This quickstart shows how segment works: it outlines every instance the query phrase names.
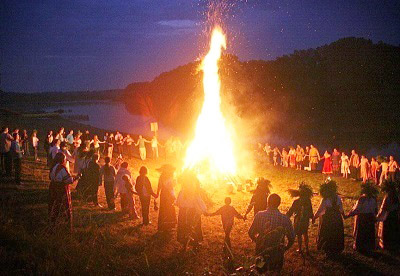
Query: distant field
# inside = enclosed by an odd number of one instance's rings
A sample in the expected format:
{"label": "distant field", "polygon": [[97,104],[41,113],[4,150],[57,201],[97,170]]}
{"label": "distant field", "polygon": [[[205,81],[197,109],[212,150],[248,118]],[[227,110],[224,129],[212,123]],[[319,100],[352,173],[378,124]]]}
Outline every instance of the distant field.
{"label": "distant field", "polygon": [[[223,233],[219,217],[202,217],[204,241],[198,252],[188,252],[183,255],[178,253],[180,248],[174,233],[171,237],[161,237],[156,234],[157,213],[151,208],[151,216],[152,226],[140,227],[140,221],[131,221],[117,213],[82,205],[79,201],[73,200],[75,230],[70,237],[53,236],[46,233],[47,211],[47,172],[42,162],[40,167],[26,160],[23,165],[23,171],[27,185],[27,189],[17,190],[5,182],[0,185],[0,235],[2,239],[0,246],[0,258],[3,272],[15,274],[90,274],[104,275],[109,274],[125,275],[129,274],[148,275],[197,275],[210,272],[216,275],[227,273],[222,253]],[[375,259],[358,254],[351,249],[353,220],[349,219],[345,221],[346,249],[343,255],[334,260],[327,260],[316,248],[315,243],[318,225],[312,225],[310,230],[311,256],[304,259],[296,252],[297,242],[286,254],[286,261],[283,274],[322,275],[358,275],[397,274],[400,261],[399,257],[390,256],[380,251]],[[279,168],[257,168],[257,174],[271,180],[273,187],[272,191],[282,195],[281,211],[286,212],[292,201],[286,192],[288,188],[295,188],[300,181],[306,181],[317,193],[319,184],[323,181],[323,174]],[[246,222],[236,221],[232,236],[232,242],[235,266],[249,267],[253,261],[254,246],[248,237],[247,232],[252,220],[251,214]],[[358,194],[359,183],[335,177],[339,185],[339,191],[344,197],[344,206],[346,213],[351,209]],[[215,204],[209,210],[213,210],[222,205],[227,189],[207,186],[204,182],[204,186]],[[234,207],[243,214],[252,195],[244,191],[231,195]],[[152,184],[156,189],[158,174],[155,169],[163,163],[149,160],[144,163],[149,167]],[[136,175],[141,162],[136,158],[130,161],[131,170]],[[315,195],[312,200],[314,212],[321,198]],[[104,189],[100,188],[100,203],[105,205]]]}

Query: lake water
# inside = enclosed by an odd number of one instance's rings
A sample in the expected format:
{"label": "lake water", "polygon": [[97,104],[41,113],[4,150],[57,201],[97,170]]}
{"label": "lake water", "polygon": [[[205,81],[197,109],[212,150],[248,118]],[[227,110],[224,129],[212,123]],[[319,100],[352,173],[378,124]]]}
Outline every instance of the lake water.
{"label": "lake water", "polygon": [[[156,121],[153,119],[148,117],[132,114],[127,111],[124,104],[119,102],[111,102],[100,101],[96,102],[63,102],[56,104],[54,104],[46,108],[45,111],[50,112],[61,109],[65,110],[63,116],[85,115],[89,115],[89,120],[79,121],[81,123],[93,126],[99,128],[114,131],[119,131],[134,134],[140,134],[148,136],[152,135],[150,127],[150,123]],[[158,136],[163,139],[175,134],[174,131],[163,126],[159,122],[159,129]]]}

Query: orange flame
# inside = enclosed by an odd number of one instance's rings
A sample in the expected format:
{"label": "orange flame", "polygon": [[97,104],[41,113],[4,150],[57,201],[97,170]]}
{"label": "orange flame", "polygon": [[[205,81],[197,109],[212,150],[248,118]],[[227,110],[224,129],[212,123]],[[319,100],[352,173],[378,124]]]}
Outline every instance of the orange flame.
{"label": "orange flame", "polygon": [[218,72],[218,62],[221,56],[222,48],[226,50],[226,40],[221,28],[217,27],[213,30],[209,51],[202,62],[201,67],[204,73],[203,78],[204,100],[201,112],[198,118],[195,130],[195,137],[187,149],[184,165],[185,168],[193,168],[205,161],[209,161],[210,169],[219,173],[232,175],[236,175],[236,163],[233,152],[233,141],[225,123],[225,119],[221,111],[220,85],[220,80]]}

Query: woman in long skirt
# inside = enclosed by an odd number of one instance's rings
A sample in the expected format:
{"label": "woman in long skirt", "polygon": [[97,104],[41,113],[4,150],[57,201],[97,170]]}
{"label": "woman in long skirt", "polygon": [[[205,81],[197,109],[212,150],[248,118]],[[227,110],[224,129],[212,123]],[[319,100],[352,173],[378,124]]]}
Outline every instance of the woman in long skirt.
{"label": "woman in long skirt", "polygon": [[308,230],[310,221],[313,217],[313,213],[311,199],[313,193],[311,189],[308,185],[301,183],[298,190],[289,190],[290,195],[293,197],[300,197],[294,201],[291,207],[286,215],[290,218],[294,213],[294,230],[297,237],[299,249],[298,251],[302,253],[302,239],[304,238],[306,252],[308,255],[309,247]]}
{"label": "woman in long skirt", "polygon": [[317,245],[318,250],[322,250],[329,256],[340,253],[344,250],[344,228],[343,221],[344,213],[341,198],[337,194],[337,189],[336,182],[330,181],[321,185],[320,189],[320,193],[323,198],[318,209],[313,218],[313,222],[319,217],[319,227]]}
{"label": "woman in long skirt", "polygon": [[322,173],[324,174],[328,174],[328,175],[333,173],[332,164],[331,154],[329,154],[326,150],[323,157],[324,161],[324,163]]}
{"label": "woman in long skirt", "polygon": [[195,248],[201,240],[202,242],[203,237],[201,229],[201,215],[206,212],[206,207],[200,195],[200,183],[195,174],[190,171],[185,171],[179,179],[182,188],[178,196],[176,204],[179,208],[177,234],[177,239],[182,245],[183,251],[186,251],[187,247],[191,242]]}
{"label": "woman in long skirt", "polygon": [[395,187],[393,183],[389,182],[384,182],[382,190],[386,193],[378,214],[377,219],[379,222],[378,232],[379,246],[382,249],[392,251],[399,249],[400,238],[399,213],[399,201],[398,194]]}
{"label": "woman in long skirt", "polygon": [[378,176],[379,164],[375,158],[371,158],[371,171],[370,169],[371,173],[371,178],[375,184],[378,184]]}
{"label": "woman in long skirt", "polygon": [[347,217],[355,216],[354,225],[354,232],[353,230],[354,241],[353,248],[359,252],[368,253],[375,250],[375,216],[377,212],[377,202],[376,198],[379,192],[376,187],[370,184],[361,184],[361,195]]}
{"label": "woman in long skirt", "polygon": [[54,229],[61,226],[65,228],[70,231],[72,230],[72,204],[70,190],[70,184],[72,184],[74,180],[65,166],[66,159],[64,153],[58,152],[54,159],[54,166],[51,168],[50,173],[49,199],[48,208],[49,218],[51,230],[56,230]]}
{"label": "woman in long skirt", "polygon": [[160,198],[160,203],[158,221],[158,231],[168,231],[175,227],[177,222],[174,204],[176,197],[175,199],[174,187],[176,182],[174,178],[174,174],[175,168],[170,165],[164,165],[157,170],[161,173],[158,185],[157,194]]}
{"label": "woman in long skirt", "polygon": [[360,172],[363,183],[366,183],[369,178],[370,174],[370,165],[368,159],[363,155],[362,155],[360,163]]}
{"label": "woman in long skirt", "polygon": [[350,171],[349,167],[350,163],[348,156],[343,152],[342,151],[341,160],[341,171],[343,178],[346,178],[347,180],[349,173],[350,175]]}

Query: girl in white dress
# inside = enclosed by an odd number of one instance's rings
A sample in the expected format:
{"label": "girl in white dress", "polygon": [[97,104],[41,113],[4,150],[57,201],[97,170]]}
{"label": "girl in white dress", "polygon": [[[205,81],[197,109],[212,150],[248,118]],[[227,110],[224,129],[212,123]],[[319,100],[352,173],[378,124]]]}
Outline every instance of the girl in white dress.
{"label": "girl in white dress", "polygon": [[343,152],[342,151],[341,162],[341,172],[343,176],[343,178],[348,178],[348,174],[350,173],[350,169],[349,168],[350,162],[348,156]]}

